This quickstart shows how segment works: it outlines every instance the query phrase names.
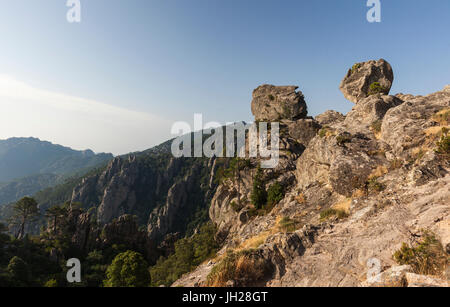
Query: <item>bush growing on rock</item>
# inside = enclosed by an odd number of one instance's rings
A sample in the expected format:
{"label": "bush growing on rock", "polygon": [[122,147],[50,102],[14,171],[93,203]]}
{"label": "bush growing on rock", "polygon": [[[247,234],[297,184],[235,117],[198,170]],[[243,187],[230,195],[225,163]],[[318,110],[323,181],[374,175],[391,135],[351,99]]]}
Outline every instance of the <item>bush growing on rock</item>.
{"label": "bush growing on rock", "polygon": [[331,128],[328,126],[324,126],[323,128],[319,130],[319,136],[322,138],[330,136],[335,135],[335,133],[332,128]]}
{"label": "bush growing on rock", "polygon": [[433,116],[433,120],[434,120],[441,125],[448,125],[450,116],[450,109],[445,109],[440,111]]}
{"label": "bush growing on rock", "polygon": [[396,262],[401,265],[411,265],[414,272],[418,274],[439,276],[444,272],[450,260],[442,245],[433,233],[429,231],[424,231],[422,240],[419,243],[412,247],[405,243],[403,243],[401,248],[394,253],[393,257]]}
{"label": "bush growing on rock", "polygon": [[380,192],[384,190],[385,188],[383,184],[379,182],[378,181],[378,177],[373,177],[369,179],[367,183],[367,189],[370,191]]}
{"label": "bush growing on rock", "polygon": [[229,252],[211,271],[207,277],[206,284],[207,286],[220,287],[226,286],[230,283],[236,287],[244,287],[253,286],[259,283],[270,271],[270,267],[266,260],[259,255],[253,250],[245,250],[238,252]]}
{"label": "bush growing on rock", "polygon": [[361,67],[361,64],[359,63],[355,63],[352,67],[351,72],[354,73],[357,69]]}
{"label": "bush growing on rock", "polygon": [[369,86],[369,90],[368,94],[369,96],[378,94],[383,93],[385,93],[387,91],[384,87],[383,88],[379,82],[374,82]]}
{"label": "bush growing on rock", "polygon": [[265,188],[265,184],[263,180],[263,174],[261,168],[258,168],[255,175],[253,179],[253,189],[251,195],[251,200],[256,209],[260,209],[266,204],[267,200],[267,193]]}
{"label": "bush growing on rock", "polygon": [[279,221],[278,225],[281,230],[285,232],[292,232],[296,230],[296,221],[288,217],[284,217]]}
{"label": "bush growing on rock", "polygon": [[380,133],[381,131],[382,125],[382,121],[380,120],[376,120],[378,121],[374,121],[371,125],[372,131],[375,133]]}
{"label": "bush growing on rock", "polygon": [[448,129],[446,128],[442,128],[441,138],[440,139],[437,143],[436,146],[437,144],[436,152],[443,155],[448,156],[450,155],[450,137],[448,134]]}
{"label": "bush growing on rock", "polygon": [[328,219],[334,216],[338,218],[338,219],[342,219],[348,217],[348,213],[344,210],[340,209],[329,208],[324,210],[320,213],[320,217],[321,221],[327,220]]}
{"label": "bush growing on rock", "polygon": [[268,205],[272,205],[276,204],[281,201],[284,197],[284,189],[280,183],[278,182],[277,182],[270,186],[267,192],[267,199]]}
{"label": "bush growing on rock", "polygon": [[343,146],[344,144],[349,143],[352,141],[352,135],[348,133],[341,133],[336,137],[336,141],[339,146]]}

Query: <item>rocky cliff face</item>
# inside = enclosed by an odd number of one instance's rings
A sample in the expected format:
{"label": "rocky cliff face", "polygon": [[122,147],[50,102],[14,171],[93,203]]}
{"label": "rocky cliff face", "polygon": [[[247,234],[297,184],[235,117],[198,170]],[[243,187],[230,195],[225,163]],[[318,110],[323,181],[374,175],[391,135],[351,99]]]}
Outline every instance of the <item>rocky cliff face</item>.
{"label": "rocky cliff face", "polygon": [[110,162],[103,171],[86,178],[74,189],[71,201],[81,203],[88,208],[96,208],[96,220],[102,225],[107,224],[125,214],[130,214],[138,216],[138,224],[148,227],[148,237],[153,240],[158,241],[164,238],[167,234],[179,232],[184,233],[193,231],[196,225],[204,221],[194,219],[201,210],[206,210],[211,194],[214,190],[214,185],[208,185],[214,175],[211,171],[212,163],[207,159],[179,159],[171,158],[170,153],[164,152],[162,153],[146,153],[139,156],[119,157]]}
{"label": "rocky cliff face", "polygon": [[[385,60],[358,63],[348,73],[342,82],[341,89],[346,97],[357,105],[345,116],[335,111],[328,111],[313,119],[300,112],[301,116],[280,112],[283,106],[274,98],[287,89],[268,86],[255,90],[252,108],[256,120],[269,119],[281,121],[281,161],[276,170],[264,170],[264,181],[267,188],[279,181],[285,188],[284,196],[270,212],[255,215],[250,197],[258,160],[252,160],[240,173],[241,183],[232,179],[225,180],[218,186],[211,203],[210,218],[218,227],[218,237],[224,243],[218,257],[202,265],[176,282],[174,286],[200,286],[206,284],[208,274],[230,250],[238,251],[253,249],[252,255],[265,263],[270,269],[270,274],[252,285],[283,286],[369,286],[375,284],[367,279],[371,261],[375,259],[381,264],[380,271],[386,271],[383,276],[401,276],[407,285],[426,284],[427,278],[410,274],[410,268],[397,268],[392,254],[403,244],[416,242],[424,229],[433,232],[448,254],[450,247],[450,166],[448,148],[448,118],[450,111],[450,96],[449,85],[443,90],[424,97],[400,94],[388,96],[393,80],[392,68]],[[237,285],[243,280],[230,280],[226,285]],[[428,285],[446,284],[433,279]],[[235,208],[239,198],[243,208]],[[266,106],[257,111],[255,106],[262,104]]]}

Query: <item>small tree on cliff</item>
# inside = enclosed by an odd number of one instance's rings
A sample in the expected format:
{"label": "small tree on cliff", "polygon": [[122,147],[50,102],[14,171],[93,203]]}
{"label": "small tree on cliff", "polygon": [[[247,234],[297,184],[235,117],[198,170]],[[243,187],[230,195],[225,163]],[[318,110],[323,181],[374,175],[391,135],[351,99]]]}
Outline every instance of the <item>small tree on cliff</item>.
{"label": "small tree on cliff", "polygon": [[65,207],[59,206],[54,206],[46,210],[46,212],[45,216],[51,221],[53,228],[53,234],[57,234],[56,233],[58,226],[58,220],[63,217],[67,214],[67,210]]}
{"label": "small tree on cliff", "polygon": [[150,284],[150,274],[148,270],[148,265],[143,256],[139,253],[129,250],[116,256],[106,271],[107,278],[104,282],[105,287],[148,287]]}
{"label": "small tree on cliff", "polygon": [[255,175],[253,179],[253,188],[252,192],[251,197],[252,202],[257,209],[260,209],[266,204],[267,200],[267,193],[265,187],[264,181],[263,180],[263,176],[261,168],[258,167],[258,168]]}
{"label": "small tree on cliff", "polygon": [[39,211],[37,202],[33,198],[27,197],[23,197],[25,198],[20,199],[17,203],[13,205],[13,211],[14,213],[11,220],[13,224],[19,226],[19,230],[16,237],[21,239],[25,233],[25,225],[29,222],[35,220],[39,215]]}

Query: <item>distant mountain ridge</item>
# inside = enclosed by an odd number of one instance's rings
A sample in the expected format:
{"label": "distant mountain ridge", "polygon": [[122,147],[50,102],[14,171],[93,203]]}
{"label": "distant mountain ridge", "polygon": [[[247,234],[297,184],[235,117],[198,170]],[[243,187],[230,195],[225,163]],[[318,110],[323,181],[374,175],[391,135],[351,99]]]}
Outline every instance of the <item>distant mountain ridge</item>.
{"label": "distant mountain ridge", "polygon": [[37,192],[64,182],[68,177],[80,175],[95,167],[105,164],[113,158],[113,155],[104,153],[96,154],[91,150],[78,151],[70,148],[33,138],[11,138],[6,140],[0,140],[0,205],[9,203],[17,200],[24,196],[35,194]]}
{"label": "distant mountain ridge", "polygon": [[70,148],[33,138],[11,138],[6,140],[0,140],[0,182],[7,182],[32,175],[44,174],[65,175],[75,172],[81,169],[93,167],[101,163],[113,158],[113,155],[104,153],[96,154],[91,150],[78,151]]}

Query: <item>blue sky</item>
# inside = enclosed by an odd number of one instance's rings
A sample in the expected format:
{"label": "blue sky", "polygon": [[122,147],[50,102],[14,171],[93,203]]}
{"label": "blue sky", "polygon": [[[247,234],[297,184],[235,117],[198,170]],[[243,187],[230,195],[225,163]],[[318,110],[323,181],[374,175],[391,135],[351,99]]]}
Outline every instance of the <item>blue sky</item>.
{"label": "blue sky", "polygon": [[345,99],[337,87],[347,70],[354,62],[384,58],[393,65],[395,77],[392,93],[427,94],[441,89],[450,82],[450,0],[417,1],[382,0],[382,23],[368,23],[366,19],[366,0],[291,0],[81,0],[81,24],[67,23],[65,0],[0,0],[0,79],[3,83],[3,94],[0,98],[0,139],[15,136],[33,136],[78,149],[90,148],[98,152],[105,151],[117,154],[146,149],[170,137],[170,123],[181,120],[192,122],[194,113],[202,113],[205,121],[252,121],[250,105],[252,90],[261,84],[298,85],[305,95],[312,116],[330,109],[347,113],[353,105]]}

